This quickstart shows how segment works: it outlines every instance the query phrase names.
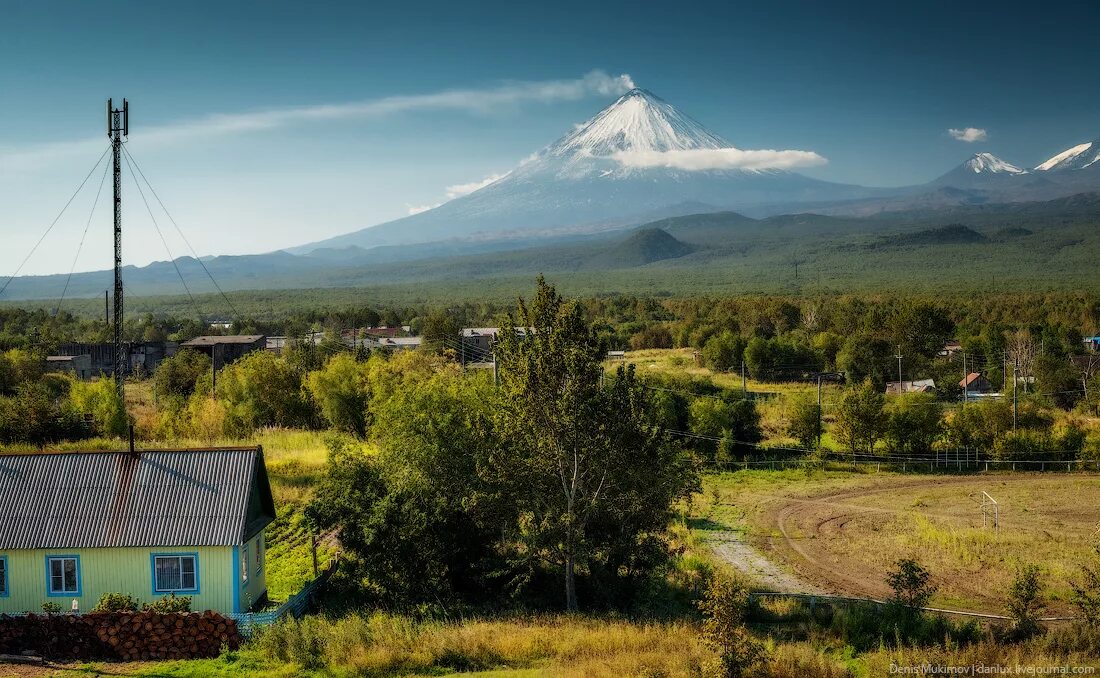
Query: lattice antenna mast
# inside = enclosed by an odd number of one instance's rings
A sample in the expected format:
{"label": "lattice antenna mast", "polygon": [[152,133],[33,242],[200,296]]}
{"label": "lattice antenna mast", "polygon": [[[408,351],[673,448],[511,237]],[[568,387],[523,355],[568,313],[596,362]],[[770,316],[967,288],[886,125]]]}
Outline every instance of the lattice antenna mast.
{"label": "lattice antenna mast", "polygon": [[112,99],[107,100],[107,133],[112,142],[114,214],[114,294],[113,325],[114,355],[114,379],[116,391],[120,400],[124,402],[124,381],[128,366],[128,356],[122,340],[124,308],[123,289],[121,273],[122,258],[121,253],[122,222],[121,217],[121,147],[124,137],[128,137],[128,103],[125,98],[121,109],[114,109]]}

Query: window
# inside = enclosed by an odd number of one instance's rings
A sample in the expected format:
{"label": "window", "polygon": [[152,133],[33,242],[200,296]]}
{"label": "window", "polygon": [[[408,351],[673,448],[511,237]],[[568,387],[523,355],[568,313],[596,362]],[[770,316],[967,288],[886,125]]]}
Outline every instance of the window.
{"label": "window", "polygon": [[52,596],[81,596],[79,556],[49,556],[46,558],[47,564],[47,595]]}
{"label": "window", "polygon": [[262,558],[262,546],[263,538],[258,536],[255,546],[255,573],[257,576],[261,574],[263,561]]}
{"label": "window", "polygon": [[241,579],[242,583],[247,583],[249,576],[248,558],[249,550],[245,544],[242,550],[242,562]]}
{"label": "window", "polygon": [[9,579],[7,558],[3,556],[0,556],[0,597],[7,597],[9,594],[9,585],[8,583]]}
{"label": "window", "polygon": [[153,555],[153,593],[198,592],[198,577],[197,556],[193,554]]}

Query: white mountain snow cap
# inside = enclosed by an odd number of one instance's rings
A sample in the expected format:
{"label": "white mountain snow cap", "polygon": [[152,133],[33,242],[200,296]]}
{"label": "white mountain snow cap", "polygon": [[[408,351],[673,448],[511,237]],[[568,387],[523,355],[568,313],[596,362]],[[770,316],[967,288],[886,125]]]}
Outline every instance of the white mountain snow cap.
{"label": "white mountain snow cap", "polygon": [[548,150],[553,156],[576,155],[606,157],[621,151],[665,151],[707,148],[713,149],[729,147],[729,143],[651,93],[643,89],[635,88],[630,90],[594,117],[554,144]]}
{"label": "white mountain snow cap", "polygon": [[1035,170],[1042,171],[1080,169],[1087,167],[1100,160],[1100,144],[1094,141],[1075,146],[1054,156],[1036,167]]}
{"label": "white mountain snow cap", "polygon": [[[604,110],[547,149],[546,154],[575,162],[590,158],[610,158],[623,169],[666,168],[689,171],[712,170],[740,170],[753,171],[787,169],[824,164],[826,159],[811,151],[783,150],[740,150],[647,90],[636,88],[629,91]],[[611,174],[611,170],[603,170],[603,175]]]}
{"label": "white mountain snow cap", "polygon": [[964,167],[976,173],[1013,174],[1019,174],[1025,171],[1005,161],[990,153],[983,152],[976,154],[964,163]]}

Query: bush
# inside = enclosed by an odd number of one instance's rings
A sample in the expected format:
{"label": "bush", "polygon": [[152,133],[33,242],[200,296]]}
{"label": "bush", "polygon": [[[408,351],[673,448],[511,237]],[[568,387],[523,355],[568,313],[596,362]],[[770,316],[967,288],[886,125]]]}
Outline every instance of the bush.
{"label": "bush", "polygon": [[309,373],[307,381],[307,385],[325,420],[333,427],[344,432],[362,436],[366,433],[366,418],[368,394],[368,371],[365,364],[356,360],[354,356],[345,353],[334,356],[319,370]]}
{"label": "bush", "polygon": [[74,381],[71,387],[70,394],[71,407],[78,413],[91,416],[95,433],[102,436],[123,436],[127,434],[128,421],[124,405],[119,398],[112,380],[103,378],[93,381]]}
{"label": "bush", "polygon": [[698,606],[704,616],[703,635],[706,641],[718,651],[722,677],[735,677],[752,674],[752,668],[765,658],[765,649],[750,635],[744,623],[750,606],[747,586],[742,581],[724,574],[717,574],[712,577]]}
{"label": "bush", "polygon": [[789,407],[787,434],[798,441],[801,448],[810,449],[816,448],[821,429],[821,409],[818,405],[816,398],[813,394],[805,393],[792,397]]}
{"label": "bush", "polygon": [[108,593],[103,595],[92,610],[92,612],[137,612],[141,607],[139,601],[127,594],[119,593]]}
{"label": "bush", "polygon": [[723,372],[729,371],[740,365],[746,344],[744,339],[727,331],[707,339],[702,349],[703,363],[712,370]]}
{"label": "bush", "polygon": [[1071,601],[1083,623],[1089,626],[1096,627],[1100,626],[1100,545],[1093,545],[1094,555],[1092,562],[1081,566],[1081,578],[1070,582],[1073,593]]}
{"label": "bush", "polygon": [[162,597],[151,603],[147,603],[142,608],[147,611],[164,614],[173,613],[186,613],[191,611],[192,598],[185,596],[178,597],[173,593],[166,596]]}
{"label": "bush", "polygon": [[197,382],[211,371],[211,359],[204,353],[190,349],[183,349],[171,357],[167,358],[157,367],[154,377],[154,391],[159,399],[175,397],[187,398],[195,391]]}
{"label": "bush", "polygon": [[1031,563],[1018,569],[1014,580],[1008,591],[1007,607],[1012,619],[1012,634],[1017,640],[1029,637],[1041,630],[1038,619],[1044,606],[1043,599],[1044,588],[1039,567]]}
{"label": "bush", "polygon": [[942,433],[942,414],[939,405],[931,394],[915,393],[908,393],[891,398],[886,406],[887,420],[884,436],[888,446],[893,453],[919,455],[931,453],[934,445]]}
{"label": "bush", "polygon": [[902,559],[897,562],[897,569],[887,574],[887,581],[893,592],[892,602],[912,609],[926,606],[936,591],[936,586],[930,582],[931,575],[926,569],[913,559]]}

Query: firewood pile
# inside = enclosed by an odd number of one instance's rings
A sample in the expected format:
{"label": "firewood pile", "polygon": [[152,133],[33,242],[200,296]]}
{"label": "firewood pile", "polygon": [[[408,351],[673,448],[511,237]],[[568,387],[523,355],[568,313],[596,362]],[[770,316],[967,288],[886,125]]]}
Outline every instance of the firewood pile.
{"label": "firewood pile", "polygon": [[199,613],[118,612],[77,615],[30,615],[18,617],[0,615],[0,654],[18,654],[30,652],[52,659],[112,659],[130,661],[200,658],[211,658],[219,655],[223,646],[236,650],[241,643],[236,621],[210,611]]}

